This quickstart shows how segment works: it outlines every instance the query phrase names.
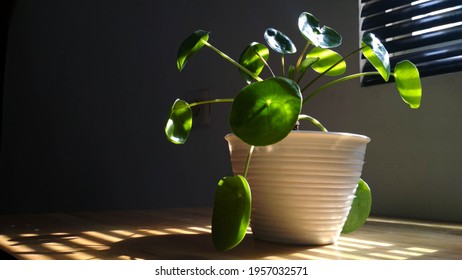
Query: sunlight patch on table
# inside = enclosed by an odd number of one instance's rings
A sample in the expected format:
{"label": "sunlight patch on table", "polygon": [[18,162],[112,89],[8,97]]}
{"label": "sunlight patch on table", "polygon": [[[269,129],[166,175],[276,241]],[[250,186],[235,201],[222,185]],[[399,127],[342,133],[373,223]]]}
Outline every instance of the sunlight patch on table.
{"label": "sunlight patch on table", "polygon": [[317,248],[308,250],[310,252],[314,252],[330,256],[331,257],[333,257],[333,259],[342,259],[361,260],[370,260],[371,258],[366,257],[359,255],[345,253],[333,250],[333,251],[328,250],[323,248]]}
{"label": "sunlight patch on table", "polygon": [[76,238],[68,239],[68,242],[71,242],[77,245],[81,246],[95,250],[107,250],[111,248],[105,244],[100,243],[86,238],[80,237],[74,237]]}
{"label": "sunlight patch on table", "polygon": [[353,243],[363,244],[373,246],[386,247],[393,246],[393,244],[382,242],[373,241],[361,239],[347,237],[341,236],[339,238],[340,241],[345,241]]}
{"label": "sunlight patch on table", "polygon": [[111,230],[110,232],[114,234],[115,234],[126,237],[136,238],[140,237],[144,237],[147,235],[136,233],[131,231],[125,230]]}
{"label": "sunlight patch on table", "polygon": [[179,228],[168,228],[163,230],[165,230],[165,231],[177,234],[188,234],[186,235],[195,234],[199,234],[198,232],[187,230]]}
{"label": "sunlight patch on table", "polygon": [[311,254],[301,253],[292,253],[294,254],[290,254],[290,256],[302,259],[313,260],[329,260],[329,258],[322,257],[310,255]]}
{"label": "sunlight patch on table", "polygon": [[430,249],[426,248],[414,247],[409,247],[411,248],[407,248],[407,250],[416,251],[416,252],[429,253],[434,253],[438,251],[439,250]]}
{"label": "sunlight patch on table", "polygon": [[142,234],[146,233],[150,235],[167,235],[171,234],[163,231],[148,229],[139,229],[138,231],[142,233]]}
{"label": "sunlight patch on table", "polygon": [[423,255],[422,253],[418,253],[409,251],[399,250],[391,250],[387,252],[392,253],[394,254],[407,256],[414,257],[422,256]]}
{"label": "sunlight patch on table", "polygon": [[115,236],[100,232],[94,231],[85,231],[81,233],[83,234],[92,237],[102,240],[112,243],[122,241],[123,239]]}
{"label": "sunlight patch on table", "polygon": [[207,233],[211,233],[211,229],[210,229],[203,227],[188,227],[188,229],[189,229],[201,232]]}
{"label": "sunlight patch on table", "polygon": [[399,256],[383,253],[369,253],[368,255],[375,257],[382,258],[382,259],[399,260],[406,260],[407,258],[408,257]]}

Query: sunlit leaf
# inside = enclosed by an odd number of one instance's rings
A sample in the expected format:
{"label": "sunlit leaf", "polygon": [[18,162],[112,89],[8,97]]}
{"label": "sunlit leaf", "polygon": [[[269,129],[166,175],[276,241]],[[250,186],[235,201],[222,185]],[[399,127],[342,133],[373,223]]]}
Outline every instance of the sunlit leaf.
{"label": "sunlit leaf", "polygon": [[[239,62],[242,65],[257,76],[260,74],[265,65],[265,63],[263,60],[267,61],[269,57],[269,49],[265,45],[255,42],[253,42],[244,50],[240,57]],[[254,78],[245,72],[240,69],[239,70],[244,78],[249,84],[254,81]]]}
{"label": "sunlit leaf", "polygon": [[288,37],[281,32],[273,28],[269,28],[264,32],[264,37],[268,45],[275,51],[282,54],[292,54],[296,52],[297,51],[295,46],[289,37]]}
{"label": "sunlit leaf", "polygon": [[251,207],[251,194],[248,182],[243,176],[238,175],[233,177],[224,177],[218,184],[216,190],[212,218],[212,238],[215,248],[219,251],[229,250],[239,244],[245,236],[249,224]]}
{"label": "sunlit leaf", "polygon": [[[345,61],[341,61],[344,58],[339,54],[329,49],[318,48],[314,48],[307,54],[306,58],[320,58],[316,62],[312,64],[312,68],[319,73],[323,73],[331,67],[337,63],[337,65],[324,74],[330,76],[337,76],[343,74],[346,70],[346,65]],[[338,63],[340,61],[342,62]]]}
{"label": "sunlit leaf", "polygon": [[172,143],[177,144],[184,144],[188,137],[192,127],[192,111],[188,103],[182,100],[178,99],[174,102],[170,112],[169,118],[165,126],[165,132],[167,137]]}
{"label": "sunlit leaf", "polygon": [[314,46],[324,48],[333,48],[338,46],[342,44],[342,39],[341,35],[331,28],[326,26],[321,27],[317,18],[310,13],[304,12],[299,16],[298,23],[299,30],[306,39],[311,42]]}
{"label": "sunlit leaf", "polygon": [[415,109],[420,107],[422,92],[420,76],[419,72],[416,66],[411,62],[407,60],[396,63],[394,75],[396,84],[402,98],[410,107]]}
{"label": "sunlit leaf", "polygon": [[177,67],[180,72],[183,69],[189,58],[201,49],[204,45],[204,41],[208,41],[210,32],[202,30],[197,30],[183,41],[179,48],[177,58]]}
{"label": "sunlit leaf", "polygon": [[360,179],[355,195],[355,197],[347,218],[342,230],[342,233],[349,233],[355,231],[363,226],[369,216],[371,208],[372,202],[372,198],[370,189],[366,182]]}
{"label": "sunlit leaf", "polygon": [[371,63],[377,70],[381,75],[385,81],[389,80],[391,70],[390,67],[389,55],[388,52],[381,42],[374,34],[370,33],[365,33],[362,39],[361,45],[363,48],[363,54]]}
{"label": "sunlit leaf", "polygon": [[302,107],[302,96],[297,83],[289,79],[280,77],[276,77],[259,82],[253,83],[247,86],[240,91],[234,100],[231,110],[230,119],[230,125],[233,132],[242,140],[250,145],[261,146],[273,144],[285,138],[290,132],[296,123]]}

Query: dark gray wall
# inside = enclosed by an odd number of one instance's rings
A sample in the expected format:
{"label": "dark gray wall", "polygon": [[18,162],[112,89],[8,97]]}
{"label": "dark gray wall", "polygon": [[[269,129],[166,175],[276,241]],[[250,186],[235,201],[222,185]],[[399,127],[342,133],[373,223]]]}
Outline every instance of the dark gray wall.
{"label": "dark gray wall", "polygon": [[[302,49],[302,41],[296,27],[297,16],[304,11],[309,11],[344,35],[344,45],[338,51],[344,53],[358,47],[358,7],[356,1],[329,0],[325,1],[235,1],[229,4],[206,0],[138,1],[41,1],[21,0],[18,5],[11,27],[5,77],[1,195],[0,212],[26,212],[148,208],[211,205],[216,182],[223,176],[231,174],[226,143],[222,138],[229,130],[226,120],[228,105],[213,106],[211,125],[194,130],[187,145],[177,147],[164,139],[163,127],[170,105],[177,96],[187,99],[191,91],[206,89],[212,97],[230,97],[244,84],[235,69],[209,50],[199,53],[180,74],[175,69],[176,50],[183,38],[196,29],[211,30],[212,43],[235,58],[248,43],[255,40],[263,42],[262,33],[268,27],[275,27],[289,35]],[[370,183],[374,194],[374,214],[462,221],[460,178],[459,173],[462,135],[459,130],[461,96],[456,90],[461,83],[460,73],[424,79],[425,94],[421,110],[413,111],[402,104],[392,85],[361,88],[356,80],[323,93],[307,107],[306,112],[320,119],[332,131],[347,131],[365,134],[373,139],[369,146],[363,178]],[[358,70],[358,63],[354,59],[350,61],[350,73]]]}

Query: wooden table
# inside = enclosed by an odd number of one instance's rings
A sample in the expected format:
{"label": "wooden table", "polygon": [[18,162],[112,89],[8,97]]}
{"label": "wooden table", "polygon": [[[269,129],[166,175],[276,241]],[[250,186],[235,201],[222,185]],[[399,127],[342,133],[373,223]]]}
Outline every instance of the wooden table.
{"label": "wooden table", "polygon": [[250,232],[239,246],[224,253],[216,252],[211,243],[210,230],[211,209],[207,208],[190,208],[188,209],[171,209],[136,211],[114,211],[36,214],[30,215],[0,215],[0,249],[19,259],[182,259],[351,259],[355,260],[372,259],[400,260],[409,259],[462,259],[462,224],[456,224],[373,217],[357,232],[341,236],[337,244],[325,246],[291,246],[276,244],[255,240]]}

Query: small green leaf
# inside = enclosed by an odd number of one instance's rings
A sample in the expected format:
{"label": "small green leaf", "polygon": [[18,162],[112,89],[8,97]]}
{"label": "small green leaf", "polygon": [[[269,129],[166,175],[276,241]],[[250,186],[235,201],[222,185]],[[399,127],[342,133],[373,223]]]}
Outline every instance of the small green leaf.
{"label": "small green leaf", "polygon": [[317,18],[310,13],[304,12],[299,17],[298,22],[298,26],[300,31],[305,38],[312,43],[315,47],[328,48],[333,48],[338,46],[342,44],[342,39],[341,35],[331,28],[326,26],[321,27]]}
{"label": "small green leaf", "polygon": [[371,63],[377,70],[381,75],[385,81],[389,80],[391,70],[390,67],[389,55],[387,50],[378,38],[374,34],[370,33],[365,33],[362,39],[361,45],[363,48],[363,54]]}
{"label": "small green leaf", "polygon": [[269,28],[264,32],[264,37],[268,45],[275,51],[282,54],[292,54],[296,52],[297,51],[295,46],[289,37],[288,37],[281,32],[273,28]]}
{"label": "small green leaf", "polygon": [[419,72],[416,66],[411,62],[407,60],[396,63],[394,75],[396,84],[402,98],[411,108],[415,109],[420,107],[422,92],[420,76]]}
{"label": "small green leaf", "polygon": [[[344,58],[339,54],[329,49],[318,48],[314,48],[307,54],[306,58],[319,58],[319,60],[312,64],[312,69],[319,73],[322,73],[328,76],[337,76],[343,74],[346,70],[346,65],[345,61],[344,61],[340,61]],[[329,68],[336,64],[337,62],[338,64],[327,72],[325,73]],[[339,61],[342,62],[338,63]]]}
{"label": "small green leaf", "polygon": [[169,118],[165,126],[165,132],[167,137],[172,143],[177,144],[183,144],[185,143],[190,132],[192,127],[192,111],[188,103],[182,100],[178,99],[174,102],[170,112]]}
{"label": "small green leaf", "polygon": [[238,175],[233,177],[225,177],[219,181],[216,191],[212,217],[212,238],[215,248],[219,251],[225,251],[234,247],[240,243],[245,236],[249,224],[251,208],[251,194],[248,182],[243,176]]}
{"label": "small green leaf", "polygon": [[179,48],[177,58],[177,67],[180,72],[183,69],[189,58],[197,52],[203,47],[204,43],[208,41],[210,32],[202,30],[197,30],[183,41]]}
{"label": "small green leaf", "polygon": [[356,190],[355,197],[347,218],[342,230],[342,233],[350,233],[358,229],[363,226],[369,216],[371,208],[372,202],[372,198],[370,189],[366,182],[360,179],[358,186]]}
{"label": "small green leaf", "polygon": [[291,65],[289,67],[289,79],[292,79],[293,81],[295,74],[295,66]]}
{"label": "small green leaf", "polygon": [[303,60],[298,69],[299,74],[300,73],[303,73],[313,64],[320,59],[318,58],[320,57],[308,57]]}
{"label": "small green leaf", "polygon": [[276,77],[248,85],[239,92],[234,100],[231,110],[230,117],[230,125],[234,134],[249,145],[262,146],[273,144],[285,138],[292,130],[298,119],[302,106],[302,97],[299,86],[292,80],[281,77]]}
{"label": "small green leaf", "polygon": [[[265,65],[265,63],[263,60],[267,61],[269,57],[269,49],[265,45],[255,42],[253,42],[244,50],[239,59],[239,63],[257,76],[260,74]],[[248,84],[254,81],[254,77],[251,76],[240,69],[238,69]]]}

